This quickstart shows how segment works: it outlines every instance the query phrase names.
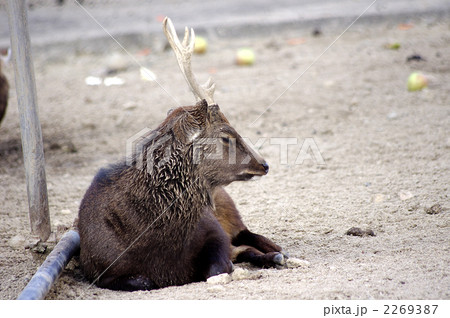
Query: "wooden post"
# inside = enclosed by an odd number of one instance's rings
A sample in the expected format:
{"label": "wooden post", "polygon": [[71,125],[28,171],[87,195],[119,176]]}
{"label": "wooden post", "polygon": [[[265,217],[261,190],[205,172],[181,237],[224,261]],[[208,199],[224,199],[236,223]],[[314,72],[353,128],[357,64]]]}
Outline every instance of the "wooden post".
{"label": "wooden post", "polygon": [[46,241],[51,232],[46,181],[44,153],[41,128],[38,115],[37,100],[35,81],[28,28],[27,9],[25,0],[8,0],[8,4],[7,8],[10,31],[11,46],[15,73],[15,80],[20,120],[23,153],[26,178],[30,220],[32,233],[39,236],[41,241]]}

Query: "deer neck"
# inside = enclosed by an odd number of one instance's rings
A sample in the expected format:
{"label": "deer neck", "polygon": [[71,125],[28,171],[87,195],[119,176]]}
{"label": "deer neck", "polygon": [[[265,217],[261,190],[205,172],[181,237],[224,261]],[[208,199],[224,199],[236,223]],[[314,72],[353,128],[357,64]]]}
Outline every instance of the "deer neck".
{"label": "deer neck", "polygon": [[196,225],[206,209],[213,207],[211,187],[198,170],[198,165],[194,164],[192,147],[185,149],[183,145],[172,143],[166,149],[153,150],[153,157],[148,156],[144,156],[143,165],[146,168],[139,171],[140,179],[145,185],[147,193],[143,194],[148,210],[158,211],[154,217],[158,218],[157,223],[176,228],[181,229],[187,233],[180,233],[181,236],[186,236],[191,229]]}

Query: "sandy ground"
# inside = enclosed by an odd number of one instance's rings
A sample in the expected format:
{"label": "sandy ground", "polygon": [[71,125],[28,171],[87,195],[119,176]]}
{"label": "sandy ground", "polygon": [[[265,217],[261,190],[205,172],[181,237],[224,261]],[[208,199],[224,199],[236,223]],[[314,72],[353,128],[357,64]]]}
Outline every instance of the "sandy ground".
{"label": "sandy ground", "polygon": [[[72,260],[46,299],[450,299],[449,255],[450,239],[449,196],[450,172],[450,26],[449,21],[430,23],[413,19],[411,28],[403,30],[394,22],[361,27],[354,26],[311,66],[343,29],[323,29],[323,36],[313,37],[310,30],[288,30],[276,36],[259,36],[231,40],[211,39],[208,54],[195,57],[193,64],[199,79],[203,81],[211,74],[217,83],[216,101],[240,134],[260,146],[260,152],[270,164],[270,173],[258,181],[232,184],[228,188],[249,228],[272,239],[287,250],[292,257],[307,260],[300,267],[262,270],[244,264],[236,266],[248,269],[252,275],[223,284],[197,283],[146,292],[117,292],[91,287],[83,277],[76,259]],[[154,72],[165,91],[156,83],[141,80],[138,65],[126,57],[128,68],[117,74],[125,83],[120,86],[87,86],[84,81],[87,76],[100,74],[108,65],[112,52],[96,55],[78,53],[61,56],[59,60],[49,60],[40,55],[34,57],[41,120],[45,145],[47,176],[53,235],[46,253],[54,246],[54,240],[73,224],[81,198],[99,167],[118,160],[125,155],[126,140],[145,127],[153,128],[163,120],[168,109],[179,104],[191,104],[193,100],[177,67],[173,54],[156,47],[146,56],[141,48],[128,48],[136,59]],[[11,83],[10,107],[0,128],[0,250],[0,299],[15,299],[47,255],[24,248],[37,239],[29,234],[28,209],[12,67],[5,69]],[[417,92],[407,92],[405,79],[416,69],[431,77],[430,88]],[[243,46],[253,47],[257,59],[252,67],[234,66],[235,49]],[[322,166],[318,156],[309,151],[310,159],[301,162],[302,145],[305,140],[316,146],[325,162]],[[348,236],[345,232],[352,227],[372,230],[376,236]],[[291,138],[287,153],[282,152],[277,138]],[[419,53],[426,61],[407,61],[407,56]],[[442,205],[435,215],[425,211],[436,203]],[[396,42],[401,44],[400,50],[389,50],[384,45]]]}

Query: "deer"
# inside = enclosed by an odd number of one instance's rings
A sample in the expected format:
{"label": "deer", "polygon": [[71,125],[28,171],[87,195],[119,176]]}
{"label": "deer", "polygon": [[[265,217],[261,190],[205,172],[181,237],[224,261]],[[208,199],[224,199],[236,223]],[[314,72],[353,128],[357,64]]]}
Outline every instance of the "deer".
{"label": "deer", "polygon": [[[197,101],[195,105],[178,107],[169,111],[167,117],[159,126],[142,137],[142,146],[127,159],[99,170],[85,194],[80,204],[77,227],[80,235],[80,265],[86,277],[98,287],[124,291],[149,290],[194,282],[204,281],[213,276],[233,271],[233,263],[248,262],[259,267],[269,267],[284,266],[287,255],[282,248],[264,236],[253,233],[244,224],[236,206],[224,187],[235,181],[248,181],[254,177],[267,175],[269,168],[267,162],[251,148],[231,125],[214,100],[215,83],[210,79],[203,85],[198,84],[191,67],[191,59],[194,47],[195,35],[194,30],[186,28],[183,42],[179,40],[171,20],[166,17],[163,22],[163,29],[175,54],[182,73]],[[216,156],[218,147],[222,150],[222,156]]]}

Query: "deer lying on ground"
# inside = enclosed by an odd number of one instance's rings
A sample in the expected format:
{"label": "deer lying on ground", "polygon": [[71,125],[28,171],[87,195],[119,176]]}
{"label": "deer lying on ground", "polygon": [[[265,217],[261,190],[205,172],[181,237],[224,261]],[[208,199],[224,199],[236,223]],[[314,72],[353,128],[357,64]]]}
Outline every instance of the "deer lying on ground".
{"label": "deer lying on ground", "polygon": [[[234,203],[223,187],[235,181],[242,181],[267,174],[269,168],[264,159],[249,147],[230,124],[213,100],[214,84],[210,80],[204,85],[198,85],[191,70],[190,60],[194,47],[195,32],[186,30],[184,40],[180,43],[171,21],[166,18],[163,24],[168,39],[177,56],[181,70],[198,101],[195,106],[179,107],[170,112],[165,120],[153,131],[144,138],[144,147],[127,162],[123,162],[100,170],[87,191],[80,205],[78,227],[81,239],[80,250],[80,261],[83,270],[88,279],[100,287],[118,290],[147,290],[205,280],[212,276],[232,272],[232,262],[249,262],[262,267],[284,264],[284,256],[280,247],[264,237],[250,232],[243,223]],[[219,145],[223,150],[221,159],[211,156]],[[207,140],[215,140],[215,144],[203,142]]]}

